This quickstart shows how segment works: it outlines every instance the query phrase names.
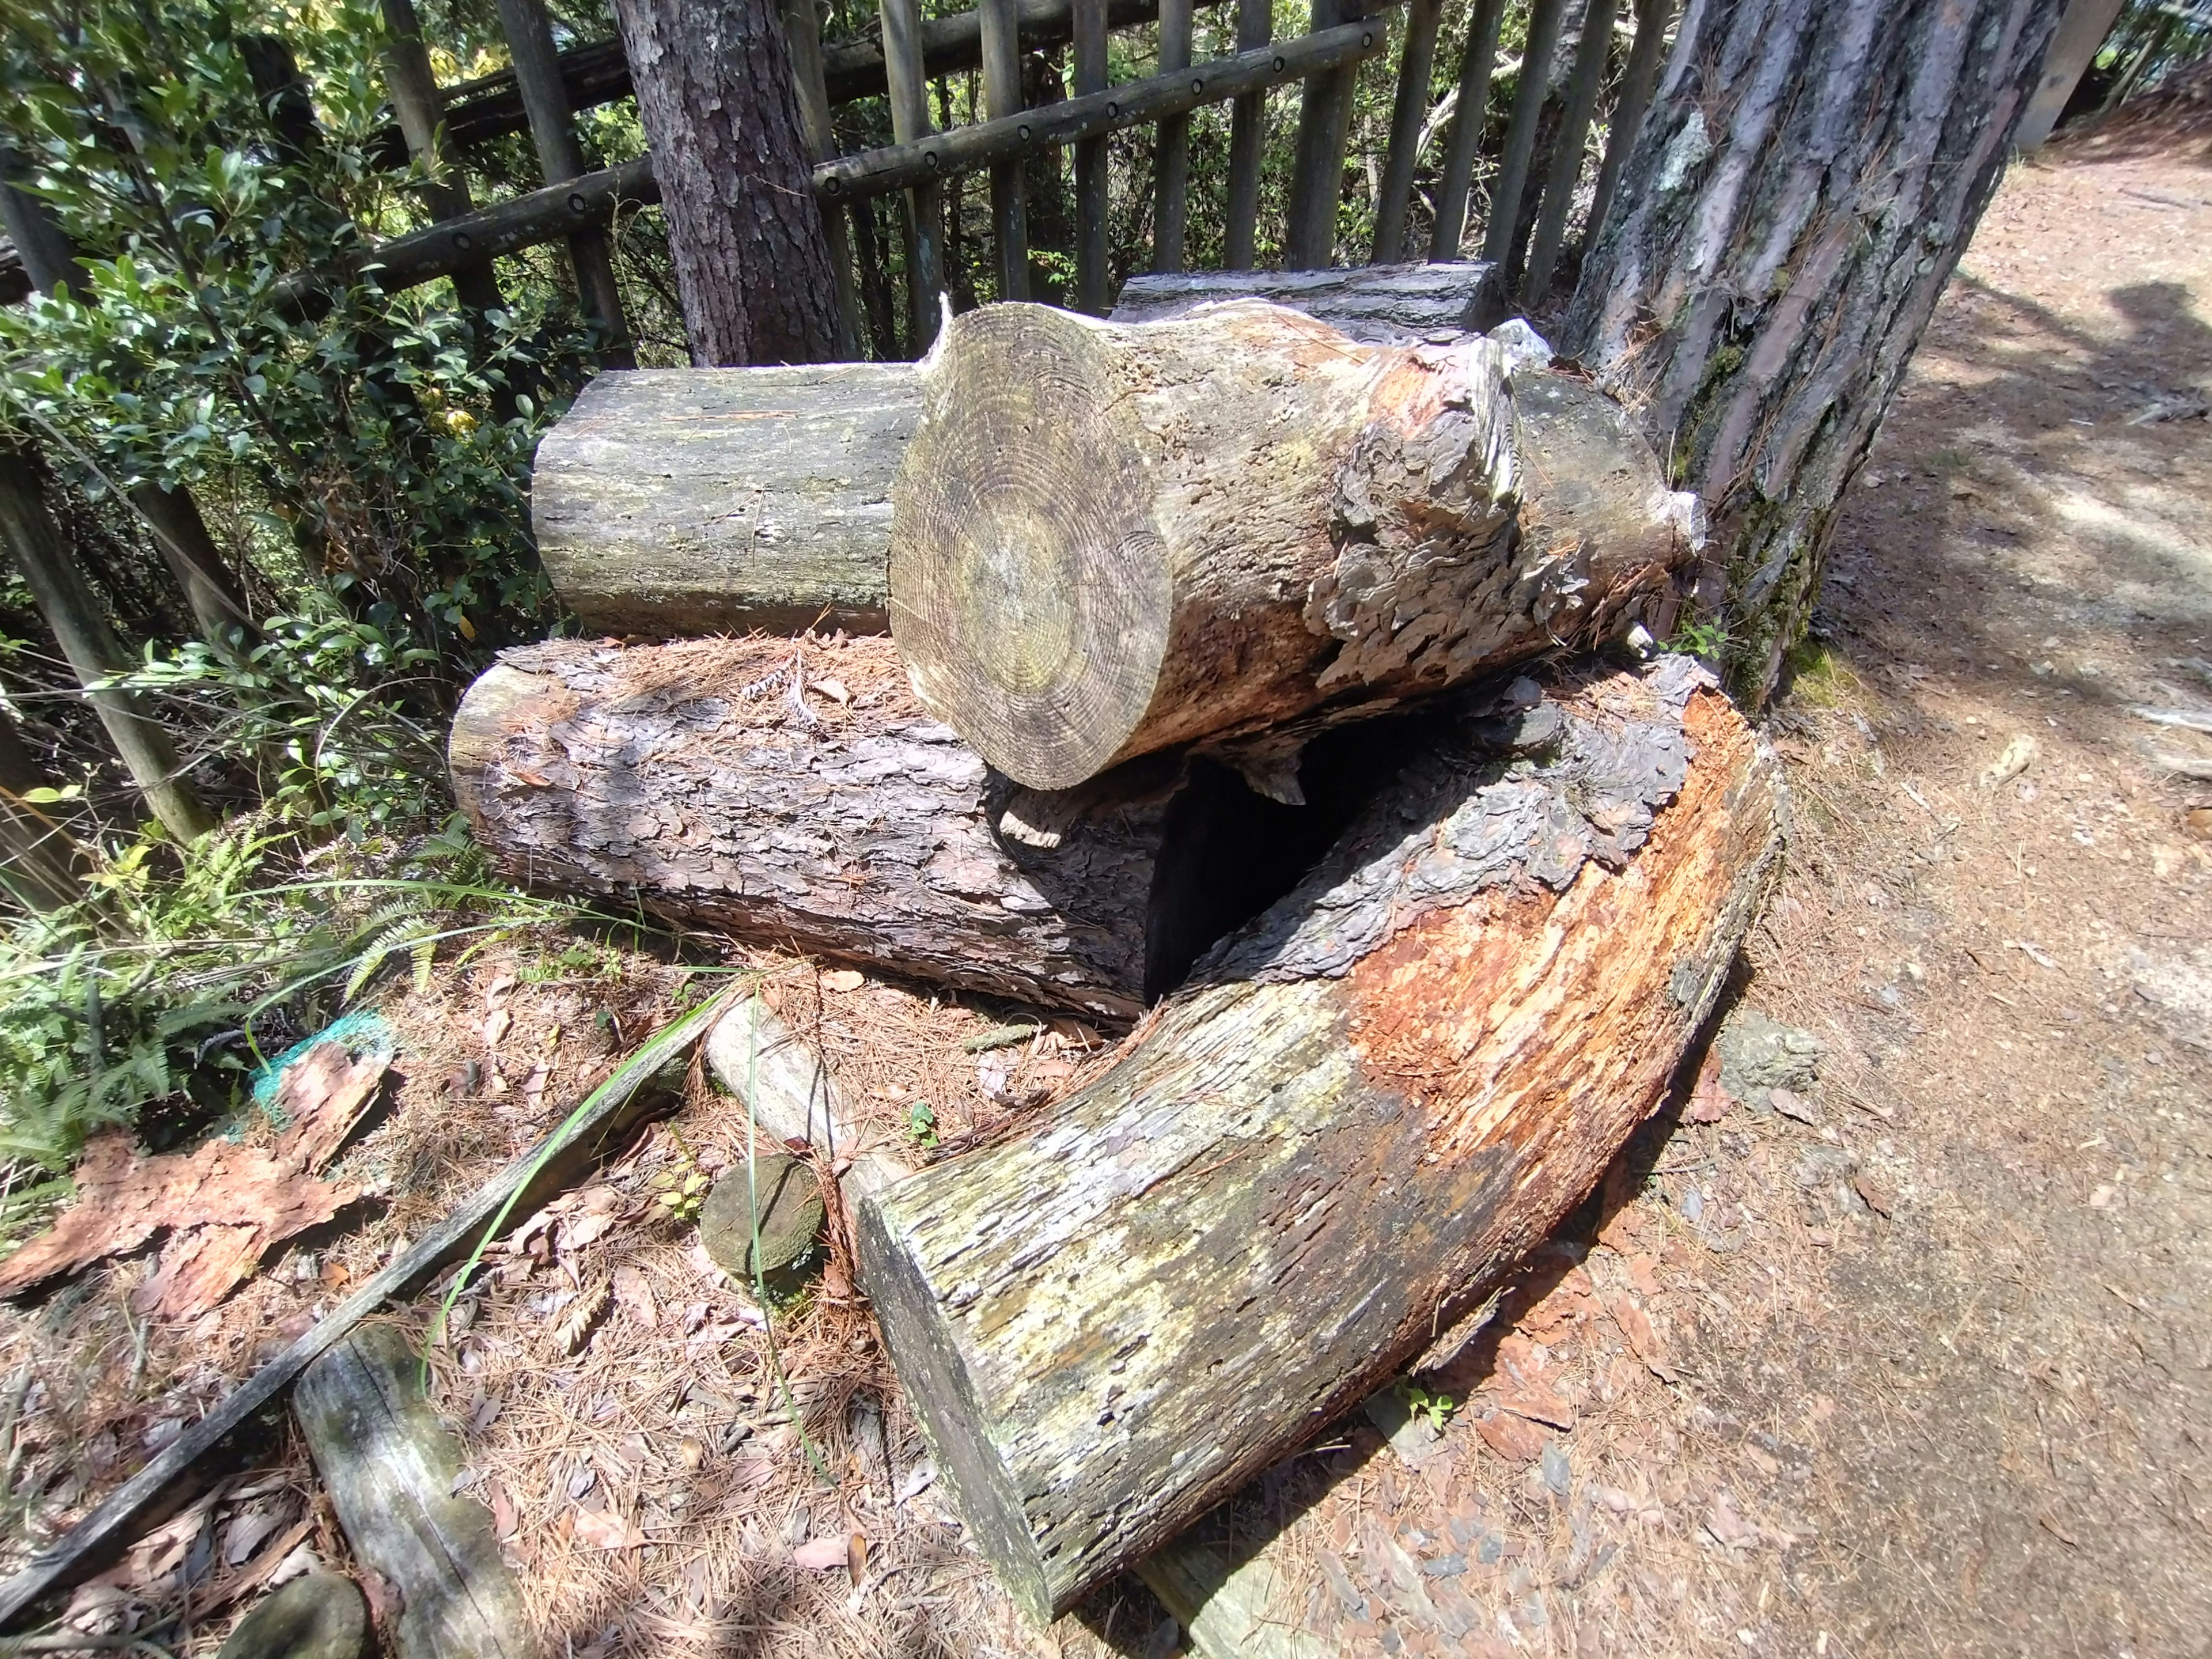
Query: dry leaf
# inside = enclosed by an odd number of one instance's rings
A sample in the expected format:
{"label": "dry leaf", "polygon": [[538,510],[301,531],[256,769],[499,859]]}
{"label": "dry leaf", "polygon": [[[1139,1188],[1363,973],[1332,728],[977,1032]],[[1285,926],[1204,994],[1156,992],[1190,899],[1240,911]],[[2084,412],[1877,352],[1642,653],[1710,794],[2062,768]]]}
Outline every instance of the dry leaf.
{"label": "dry leaf", "polygon": [[841,705],[849,704],[851,699],[851,691],[841,682],[833,678],[820,678],[809,681],[808,689]]}
{"label": "dry leaf", "polygon": [[512,971],[503,969],[494,975],[486,987],[483,996],[484,1005],[488,1012],[495,1011],[502,1007],[516,988],[517,979]]}
{"label": "dry leaf", "polygon": [[641,1528],[609,1511],[579,1508],[572,1512],[574,1519],[573,1534],[585,1543],[610,1552],[639,1547],[650,1541]]}
{"label": "dry leaf", "polygon": [[1717,1048],[1709,1048],[1698,1073],[1693,1090],[1684,1115],[1692,1123],[1709,1124],[1721,1121],[1735,1102],[1723,1085],[1721,1059]]}
{"label": "dry leaf", "polygon": [[257,1508],[234,1516],[224,1528],[221,1554],[226,1566],[240,1566],[268,1536],[282,1524],[281,1516],[274,1510]]}
{"label": "dry leaf", "polygon": [[1759,1529],[1746,1523],[1735,1510],[1730,1494],[1723,1490],[1717,1493],[1704,1521],[1705,1528],[1716,1540],[1730,1548],[1742,1548],[1758,1541]]}
{"label": "dry leaf", "polygon": [[791,1557],[793,1565],[805,1570],[821,1571],[849,1565],[853,1538],[842,1534],[812,1540],[794,1548]]}
{"label": "dry leaf", "polygon": [[847,1564],[850,1583],[857,1589],[865,1577],[869,1553],[869,1546],[865,1535],[854,1532],[848,1541]]}
{"label": "dry leaf", "polygon": [[493,1516],[495,1537],[502,1542],[515,1536],[520,1530],[520,1518],[516,1505],[502,1483],[494,1480],[490,1485],[490,1506]]}
{"label": "dry leaf", "polygon": [[614,1227],[620,1217],[611,1212],[587,1210],[581,1214],[563,1218],[560,1231],[560,1245],[564,1253],[581,1249],[598,1241]]}
{"label": "dry leaf", "polygon": [[823,974],[820,981],[823,990],[836,994],[849,993],[860,989],[866,981],[866,976],[859,971],[851,969],[838,969]]}
{"label": "dry leaf", "polygon": [[1638,1358],[1663,1381],[1676,1381],[1676,1373],[1666,1358],[1663,1347],[1646,1311],[1627,1293],[1617,1293],[1611,1300],[1607,1309]]}
{"label": "dry leaf", "polygon": [[649,1281],[642,1270],[634,1265],[625,1264],[616,1268],[611,1278],[611,1291],[614,1298],[631,1321],[646,1333],[657,1330],[657,1310],[655,1299]]}
{"label": "dry leaf", "polygon": [[611,1291],[607,1281],[596,1280],[574,1297],[555,1328],[554,1340],[563,1354],[573,1355],[580,1352],[611,1304]]}
{"label": "dry leaf", "polygon": [[1885,1218],[1893,1216],[1895,1202],[1894,1195],[1885,1187],[1867,1175],[1860,1174],[1854,1176],[1852,1183],[1854,1188],[1869,1207]]}
{"label": "dry leaf", "polygon": [[482,1027],[482,1034],[487,1048],[495,1051],[513,1024],[512,1015],[503,1007],[495,1009],[486,1016]]}

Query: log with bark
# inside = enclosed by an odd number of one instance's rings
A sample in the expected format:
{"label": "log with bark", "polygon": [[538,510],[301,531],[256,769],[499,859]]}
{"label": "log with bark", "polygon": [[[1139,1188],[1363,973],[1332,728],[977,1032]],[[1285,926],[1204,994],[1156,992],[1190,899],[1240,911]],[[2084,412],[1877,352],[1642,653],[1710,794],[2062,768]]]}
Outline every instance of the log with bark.
{"label": "log with bark", "polygon": [[1443,345],[1367,347],[1301,313],[1261,301],[1237,301],[1147,325],[1117,325],[1039,306],[992,306],[954,319],[923,368],[924,409],[894,489],[890,578],[893,628],[922,702],[1003,773],[1035,788],[1066,788],[1133,757],[1199,739],[1231,741],[1315,711],[1437,690],[1559,647],[1589,647],[1653,621],[1674,600],[1670,574],[1691,551],[1691,503],[1668,492],[1656,455],[1613,401],[1563,374],[1515,371],[1505,342],[1476,337]]}
{"label": "log with bark", "polygon": [[1784,800],[1777,763],[1693,663],[1666,657],[1644,672],[1568,681],[1539,702],[1524,680],[1408,768],[1297,890],[1215,949],[1189,986],[1137,1030],[1115,1066],[1018,1141],[938,1164],[859,1206],[862,1287],[980,1549],[1031,1614],[1054,1615],[1359,1401],[1460,1314],[1589,1190],[1635,1124],[1659,1103],[1778,866]]}
{"label": "log with bark", "polygon": [[[892,484],[921,405],[916,365],[897,362],[804,368],[663,369],[599,374],[538,447],[532,480],[532,517],[542,555],[560,598],[592,630],[609,635],[669,638],[753,628],[790,633],[811,624],[876,632],[888,627],[886,564]],[[1123,309],[1138,319],[1237,295],[1265,294],[1367,339],[1400,343],[1498,319],[1493,268],[1462,263],[1328,272],[1181,273],[1133,280],[1124,290]]]}
{"label": "log with bark", "polygon": [[471,689],[455,718],[448,753],[456,795],[479,838],[514,880],[638,902],[655,914],[759,944],[869,963],[908,976],[1126,1020],[1174,984],[1206,946],[1290,887],[1419,733],[1414,722],[1316,745],[1301,773],[1313,805],[1292,809],[1252,794],[1232,772],[1193,757],[1152,757],[1079,791],[1048,797],[1008,784],[915,703],[891,641],[878,636],[843,641],[704,640],[629,648],[562,641],[509,652]]}

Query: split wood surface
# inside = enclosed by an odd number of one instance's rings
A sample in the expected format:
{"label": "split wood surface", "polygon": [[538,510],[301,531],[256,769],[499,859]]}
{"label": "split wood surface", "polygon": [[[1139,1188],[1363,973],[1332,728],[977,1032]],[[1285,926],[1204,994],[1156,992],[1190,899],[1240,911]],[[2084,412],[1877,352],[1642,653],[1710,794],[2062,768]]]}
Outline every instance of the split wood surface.
{"label": "split wood surface", "polygon": [[1120,1063],[1020,1141],[941,1164],[860,1206],[861,1273],[884,1338],[981,1551],[1026,1609],[1047,1618],[1159,1543],[1375,1389],[1577,1203],[1664,1091],[1778,866],[1784,803],[1778,765],[1694,664],[1668,657],[1643,673],[1568,682],[1540,702],[1528,681],[1411,768],[1299,888],[1214,951],[1187,988],[1138,1030]]}
{"label": "split wood surface", "polygon": [[[886,565],[892,484],[921,406],[918,366],[896,362],[789,368],[653,369],[602,374],[589,383],[538,449],[532,484],[533,526],[554,587],[590,630],[661,639],[754,629],[789,633],[810,625],[878,632],[888,627]],[[1202,301],[1254,294],[1278,300],[1369,341],[1405,343],[1492,325],[1503,313],[1493,266],[1441,263],[1331,271],[1177,273],[1132,279],[1115,317],[1152,318]]]}
{"label": "split wood surface", "polygon": [[1154,323],[1118,325],[1040,306],[991,306],[953,319],[923,368],[924,410],[895,486],[890,575],[893,628],[921,700],[1000,771],[1036,789],[1067,788],[1138,754],[1261,732],[1304,714],[1428,693],[1560,647],[1589,649],[1643,623],[1662,634],[1677,602],[1671,574],[1692,551],[1687,505],[1668,492],[1656,456],[1613,402],[1565,374],[1515,368],[1507,343],[1483,337],[1419,346],[1366,347],[1297,311],[1241,300]]}
{"label": "split wood surface", "polygon": [[419,1359],[403,1334],[390,1325],[374,1325],[349,1335],[306,1370],[294,1392],[293,1412],[356,1559],[391,1582],[399,1592],[400,1608],[393,1632],[397,1659],[539,1659],[540,1649],[522,1594],[501,1553],[490,1513],[480,1501],[454,1488],[465,1459],[462,1446],[421,1395]]}

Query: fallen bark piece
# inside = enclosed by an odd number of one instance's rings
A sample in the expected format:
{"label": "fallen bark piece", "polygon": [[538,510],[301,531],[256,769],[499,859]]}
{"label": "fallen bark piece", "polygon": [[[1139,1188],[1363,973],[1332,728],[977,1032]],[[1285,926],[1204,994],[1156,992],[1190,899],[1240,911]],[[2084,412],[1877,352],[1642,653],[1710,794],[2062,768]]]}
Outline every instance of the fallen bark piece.
{"label": "fallen bark piece", "polygon": [[1148,760],[1079,791],[1048,797],[992,776],[981,760],[915,702],[895,647],[880,637],[828,645],[760,638],[622,647],[560,641],[507,653],[472,686],[456,716],[447,753],[457,798],[477,836],[513,879],[573,891],[617,896],[671,919],[717,928],[749,942],[854,961],[942,983],[1126,1020],[1177,981],[1203,947],[1287,888],[1348,817],[1376,740],[1345,745],[1341,778],[1315,763],[1312,807],[1290,808],[1257,797],[1225,768],[1180,757]]}
{"label": "fallen bark piece", "polygon": [[125,1130],[93,1137],[74,1172],[77,1196],[49,1230],[0,1264],[0,1294],[12,1294],[53,1275],[138,1249],[160,1231],[169,1234],[154,1272],[131,1293],[134,1311],[167,1321],[191,1318],[217,1304],[247,1277],[270,1247],[330,1219],[361,1196],[357,1185],[321,1182],[313,1175],[335,1155],[375,1095],[388,1068],[388,1055],[379,1050],[354,1060],[341,1044],[320,1042],[287,1069],[274,1100],[275,1115],[289,1124],[269,1146],[236,1145],[218,1136],[188,1153],[140,1157]]}
{"label": "fallen bark piece", "polygon": [[1658,1103],[1779,866],[1784,796],[1778,766],[1693,663],[1670,657],[1644,672],[1567,684],[1541,708],[1504,706],[1409,768],[1297,890],[1211,952],[1194,978],[1132,1036],[1121,1062],[1019,1141],[943,1163],[862,1204],[857,1221],[863,1289],[980,1549],[1031,1615],[1049,1618],[1364,1398],[1485,1291],[1595,1184],[1634,1125]]}
{"label": "fallen bark piece", "polygon": [[395,1585],[402,1595],[394,1641],[399,1659],[538,1659],[538,1642],[519,1588],[501,1553],[489,1509],[453,1489],[463,1462],[462,1447],[421,1395],[420,1360],[395,1328],[380,1324],[357,1330],[306,1369],[294,1393],[294,1409],[301,1433],[357,1560]]}
{"label": "fallen bark piece", "polygon": [[1038,305],[989,306],[953,319],[924,364],[924,411],[895,486],[890,566],[893,627],[921,701],[1002,773],[1036,789],[1066,789],[1133,757],[1201,739],[1232,740],[1323,708],[1389,702],[1438,690],[1558,647],[1590,647],[1643,622],[1663,633],[1676,600],[1670,574],[1690,553],[1691,505],[1667,491],[1656,456],[1611,399],[1563,374],[1513,370],[1505,343],[1476,337],[1443,345],[1371,347],[1279,305],[1238,300],[1156,323],[1118,325]]}
{"label": "fallen bark piece", "polygon": [[[886,565],[892,484],[922,404],[916,366],[901,363],[621,371],[595,376],[538,447],[532,471],[532,512],[538,547],[557,593],[589,630],[662,639],[753,629],[793,634],[811,625],[878,632],[888,627]],[[1493,265],[1444,264],[1311,272],[1177,273],[1133,279],[1123,290],[1123,307],[1148,314],[1232,294],[1263,294],[1370,340],[1419,341],[1455,325],[1484,328],[1503,313]]]}

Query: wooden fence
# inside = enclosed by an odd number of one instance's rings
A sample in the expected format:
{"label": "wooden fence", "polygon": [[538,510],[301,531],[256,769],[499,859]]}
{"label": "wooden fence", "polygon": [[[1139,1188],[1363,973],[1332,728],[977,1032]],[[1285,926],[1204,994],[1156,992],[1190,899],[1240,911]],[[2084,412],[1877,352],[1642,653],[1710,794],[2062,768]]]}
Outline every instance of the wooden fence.
{"label": "wooden fence", "polygon": [[[1193,62],[1194,9],[1229,0],[981,0],[975,10],[923,21],[914,0],[882,0],[878,37],[823,42],[815,0],[783,0],[818,194],[830,234],[848,339],[859,338],[848,214],[875,197],[898,192],[907,200],[908,312],[921,344],[933,333],[945,270],[943,188],[949,179],[988,172],[998,293],[1029,298],[1030,231],[1023,185],[1028,158],[1066,147],[1073,152],[1073,299],[1079,309],[1108,309],[1108,139],[1131,126],[1154,126],[1154,269],[1182,268],[1189,185],[1190,112],[1221,102],[1233,106],[1224,240],[1228,269],[1249,268],[1255,251],[1267,94],[1288,82],[1302,84],[1283,255],[1287,267],[1313,269],[1338,262],[1338,218],[1357,76],[1363,64],[1395,48],[1395,92],[1370,243],[1361,263],[1460,257],[1507,0],[1476,0],[1431,195],[1432,232],[1424,250],[1407,246],[1412,200],[1428,119],[1443,0],[1313,0],[1306,33],[1271,39],[1269,0],[1237,0],[1236,52]],[[1612,88],[1609,136],[1583,221],[1599,225],[1654,84],[1674,0],[1635,0],[1632,21],[1620,15],[1623,0],[1531,0],[1516,93],[1489,184],[1481,251],[1525,307],[1541,302],[1557,273],[1601,96]],[[592,173],[553,164],[574,150],[573,112],[628,95],[630,76],[617,42],[590,43],[557,52],[536,0],[503,0],[500,9],[517,68],[434,94],[441,142],[458,146],[529,130],[549,167],[547,186],[481,210],[448,212],[428,229],[381,245],[363,258],[387,289],[483,270],[493,257],[552,240],[587,247],[619,205],[658,200],[649,158]],[[831,115],[839,105],[887,96],[895,143],[857,154],[836,154]],[[981,70],[987,119],[933,131],[927,92],[931,78]],[[1024,107],[1020,54],[1071,46],[1073,96]],[[1153,31],[1160,71],[1143,79],[1108,83],[1109,33]],[[418,137],[405,107],[379,147],[395,161],[439,141]],[[1565,21],[1578,9],[1582,21],[1571,64],[1556,64]],[[580,250],[579,278],[588,304],[606,288],[588,280]],[[1617,76],[1610,68],[1621,36],[1628,50]],[[408,0],[386,0],[409,24]]]}

